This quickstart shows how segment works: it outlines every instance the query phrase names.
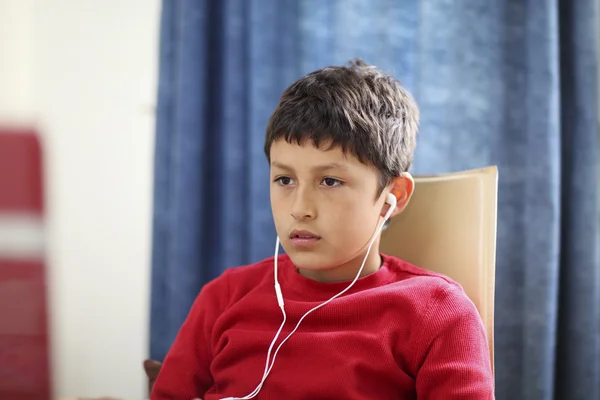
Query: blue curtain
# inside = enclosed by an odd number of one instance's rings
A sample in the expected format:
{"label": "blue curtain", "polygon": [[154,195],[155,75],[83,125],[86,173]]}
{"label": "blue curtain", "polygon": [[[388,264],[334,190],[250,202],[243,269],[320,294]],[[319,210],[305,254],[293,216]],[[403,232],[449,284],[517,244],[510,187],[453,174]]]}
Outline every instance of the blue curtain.
{"label": "blue curtain", "polygon": [[592,0],[419,1],[415,0],[179,0],[165,0],[162,9],[156,151],[151,330],[151,357],[162,360],[201,286],[229,267],[253,262],[273,253],[275,234],[269,205],[267,164],[262,150],[266,123],[282,91],[300,75],[327,65],[340,64],[358,56],[396,75],[415,94],[423,115],[414,173],[439,173],[498,164],[500,173],[496,314],[496,379],[498,399],[600,399],[600,295],[597,116],[596,2]]}

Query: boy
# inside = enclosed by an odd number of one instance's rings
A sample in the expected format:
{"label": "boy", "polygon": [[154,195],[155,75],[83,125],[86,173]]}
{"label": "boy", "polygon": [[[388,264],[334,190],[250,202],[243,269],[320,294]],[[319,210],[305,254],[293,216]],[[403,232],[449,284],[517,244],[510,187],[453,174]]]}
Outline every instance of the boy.
{"label": "boy", "polygon": [[[276,231],[287,254],[242,267],[230,269],[202,289],[163,364],[150,399],[209,400],[227,398],[294,399],[493,399],[493,379],[486,338],[477,310],[459,286],[448,278],[418,268],[396,258],[378,254],[379,233],[386,219],[403,211],[412,194],[414,183],[408,172],[412,162],[418,124],[418,108],[407,91],[394,78],[357,60],[346,67],[331,67],[313,72],[295,82],[284,93],[270,120],[266,132],[265,152],[270,165],[270,197]],[[280,284],[281,296],[275,292],[276,281]]]}

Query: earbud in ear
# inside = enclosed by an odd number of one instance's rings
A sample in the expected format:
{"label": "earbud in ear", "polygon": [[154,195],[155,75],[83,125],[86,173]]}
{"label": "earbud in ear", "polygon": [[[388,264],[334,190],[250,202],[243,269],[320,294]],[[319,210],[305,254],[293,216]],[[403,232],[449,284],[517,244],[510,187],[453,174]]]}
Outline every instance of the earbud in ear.
{"label": "earbud in ear", "polygon": [[386,199],[386,203],[390,205],[389,209],[384,217],[384,220],[388,220],[395,209],[397,204],[397,200],[395,196],[391,193],[389,193]]}
{"label": "earbud in ear", "polygon": [[397,203],[397,199],[395,195],[391,193],[387,194],[386,203],[390,205],[390,208],[395,208]]}

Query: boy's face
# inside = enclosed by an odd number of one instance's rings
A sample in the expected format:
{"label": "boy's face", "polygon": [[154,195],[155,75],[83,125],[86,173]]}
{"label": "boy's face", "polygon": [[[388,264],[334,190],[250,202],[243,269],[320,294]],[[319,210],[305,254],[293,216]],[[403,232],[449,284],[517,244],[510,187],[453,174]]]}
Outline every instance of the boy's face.
{"label": "boy's face", "polygon": [[[386,191],[376,198],[380,174],[376,168],[362,163],[350,153],[344,154],[340,147],[328,148],[327,144],[318,149],[308,140],[301,145],[291,144],[281,139],[273,143],[270,151],[271,163],[270,175],[271,179],[270,194],[271,204],[275,225],[283,247],[295,265],[307,276],[320,280],[353,279],[347,272],[355,274],[363,259],[369,242],[376,229],[382,221],[381,216],[385,211],[384,205]],[[373,246],[369,259],[379,262],[378,241]]]}

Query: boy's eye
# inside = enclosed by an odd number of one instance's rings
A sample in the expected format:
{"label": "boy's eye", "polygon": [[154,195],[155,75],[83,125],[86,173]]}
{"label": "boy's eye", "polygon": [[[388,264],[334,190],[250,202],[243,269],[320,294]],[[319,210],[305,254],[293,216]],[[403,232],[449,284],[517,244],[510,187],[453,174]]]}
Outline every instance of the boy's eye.
{"label": "boy's eye", "polygon": [[275,182],[282,186],[287,186],[293,184],[293,180],[289,177],[283,176],[275,179]]}
{"label": "boy's eye", "polygon": [[323,179],[322,184],[327,187],[334,187],[342,184],[343,183],[339,180],[334,178],[328,177],[327,177]]}

